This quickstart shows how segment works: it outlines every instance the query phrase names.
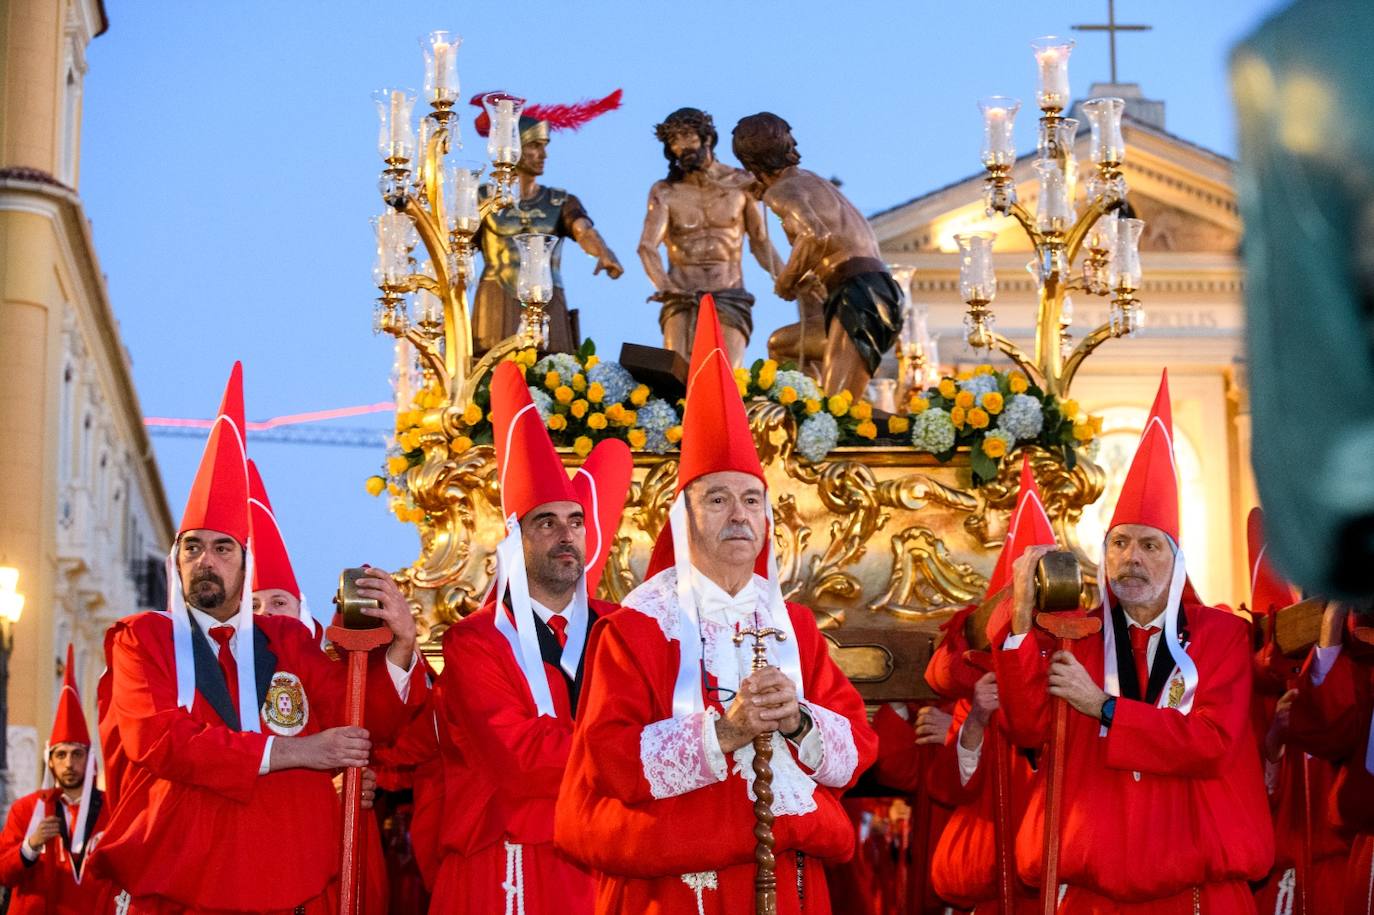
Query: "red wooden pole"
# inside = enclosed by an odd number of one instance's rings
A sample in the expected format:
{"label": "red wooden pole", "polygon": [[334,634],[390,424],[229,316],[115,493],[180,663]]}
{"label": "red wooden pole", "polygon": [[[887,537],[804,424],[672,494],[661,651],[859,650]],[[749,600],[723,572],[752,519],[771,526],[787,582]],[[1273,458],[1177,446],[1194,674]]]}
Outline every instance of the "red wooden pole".
{"label": "red wooden pole", "polygon": [[998,875],[998,893],[1001,915],[1014,915],[1015,895],[1014,852],[1014,838],[1012,831],[1010,774],[1013,750],[997,726],[997,712],[990,720],[986,739],[991,741],[994,772],[994,820]]}
{"label": "red wooden pole", "polygon": [[[360,884],[362,767],[349,767],[344,770],[343,805],[343,827],[340,874],[340,915],[360,915]],[[347,655],[347,669],[345,721],[350,726],[364,727],[364,717],[368,656],[370,650],[390,643],[393,634],[386,628],[361,630],[347,629],[341,626],[330,626],[326,634],[328,639],[340,651]]]}

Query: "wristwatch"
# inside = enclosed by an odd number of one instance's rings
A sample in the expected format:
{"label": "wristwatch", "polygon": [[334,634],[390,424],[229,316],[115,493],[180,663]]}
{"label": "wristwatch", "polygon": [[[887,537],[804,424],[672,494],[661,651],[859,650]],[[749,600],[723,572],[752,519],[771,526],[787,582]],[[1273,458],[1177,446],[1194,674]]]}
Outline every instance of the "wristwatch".
{"label": "wristwatch", "polygon": [[807,711],[804,708],[800,710],[800,721],[798,726],[793,732],[781,734],[785,739],[794,743],[807,732],[813,723]]}
{"label": "wristwatch", "polygon": [[1113,722],[1116,703],[1116,697],[1108,697],[1104,702],[1101,708],[1099,717],[1103,728],[1110,728]]}

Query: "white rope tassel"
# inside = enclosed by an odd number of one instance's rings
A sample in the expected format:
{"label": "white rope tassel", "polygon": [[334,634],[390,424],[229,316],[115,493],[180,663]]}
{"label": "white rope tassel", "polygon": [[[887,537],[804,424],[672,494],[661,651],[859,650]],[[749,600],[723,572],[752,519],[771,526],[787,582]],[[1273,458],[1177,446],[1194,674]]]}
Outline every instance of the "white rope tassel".
{"label": "white rope tassel", "polygon": [[115,897],[115,915],[127,915],[131,905],[131,895],[126,891],[122,891]]}
{"label": "white rope tassel", "polygon": [[704,904],[704,890],[709,889],[714,890],[718,888],[717,875],[715,871],[705,871],[683,874],[681,880],[694,892],[697,906],[698,915],[705,915]]}
{"label": "white rope tassel", "polygon": [[1295,868],[1289,868],[1283,874],[1278,884],[1275,900],[1274,915],[1293,915],[1293,909],[1296,886],[1296,873]]}
{"label": "white rope tassel", "polygon": [[523,845],[505,842],[506,860],[506,877],[503,887],[505,894],[505,915],[525,915],[523,869]]}

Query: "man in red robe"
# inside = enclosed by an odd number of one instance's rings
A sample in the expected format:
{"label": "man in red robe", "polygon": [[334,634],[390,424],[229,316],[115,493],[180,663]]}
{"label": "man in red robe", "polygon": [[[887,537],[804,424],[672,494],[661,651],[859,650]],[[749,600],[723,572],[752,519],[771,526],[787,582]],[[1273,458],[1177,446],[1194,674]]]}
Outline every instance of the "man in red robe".
{"label": "man in red robe", "polygon": [[1314,915],[1339,912],[1344,896],[1344,877],[1351,844],[1337,832],[1327,811],[1337,772],[1333,763],[1310,754],[1290,739],[1291,708],[1298,695],[1302,661],[1279,653],[1275,632],[1276,613],[1298,601],[1298,593],[1267,560],[1262,511],[1255,507],[1248,520],[1251,590],[1250,611],[1256,620],[1268,618],[1268,637],[1255,656],[1255,693],[1253,708],[1256,731],[1261,737],[1265,782],[1272,809],[1276,843],[1275,867],[1256,891],[1256,904],[1261,915]]}
{"label": "man in red robe", "polygon": [[[950,902],[978,913],[1001,911],[1002,855],[1016,912],[1034,912],[1038,905],[1036,893],[1015,874],[1014,840],[1031,792],[1032,768],[1026,753],[1013,746],[1004,728],[997,682],[988,653],[963,650],[954,658],[950,647],[967,649],[964,614],[955,616],[944,640],[928,668],[927,678],[935,689],[959,697],[949,735],[932,763],[929,780],[932,797],[954,808],[934,850],[930,871],[935,891]],[[993,600],[1010,582],[1013,562],[1032,546],[1055,546],[1055,533],[1040,498],[1028,456],[1023,458],[1019,495],[1009,523],[1006,537],[984,599]],[[1004,614],[988,619],[988,641],[994,645],[1006,638],[1009,622]]]}
{"label": "man in red robe", "polygon": [[453,742],[463,748],[467,765],[489,772],[494,787],[495,841],[470,853],[445,857],[430,910],[438,915],[500,913],[591,913],[595,888],[594,876],[553,847],[554,806],[567,758],[584,677],[584,651],[593,624],[618,608],[587,596],[595,586],[586,573],[609,547],[630,483],[632,460],[624,442],[608,439],[597,446],[578,473],[580,479],[614,479],[589,500],[570,480],[533,404],[522,372],[514,362],[503,362],[494,372],[491,387],[493,427],[503,512],[510,532],[497,549],[497,586],[481,609],[453,625],[445,635],[441,697],[444,723],[454,728]]}
{"label": "man in red robe", "polygon": [[76,687],[72,648],[70,644],[54,722],[47,744],[43,789],[17,799],[10,809],[0,841],[0,884],[10,889],[8,912],[12,915],[106,915],[115,911],[116,888],[108,882],[85,872],[85,863],[91,858],[110,817],[103,793],[95,785],[95,754],[90,752],[92,741]]}
{"label": "man in red robe", "polygon": [[[822,862],[851,855],[855,836],[838,798],[873,760],[876,742],[859,695],[831,658],[809,608],[784,602],[778,580],[764,477],[710,296],[702,298],[691,364],[676,498],[642,584],[596,630],[589,676],[557,809],[554,840],[561,849],[599,874],[596,912],[709,913],[713,915],[754,912],[754,738],[771,740],[777,911],[783,915],[829,912]],[[778,637],[761,636],[769,666],[753,672],[754,639],[742,631],[778,630]]]}
{"label": "man in red robe", "polygon": [[297,619],[253,615],[251,608],[251,552],[241,367],[236,364],[207,444],[168,565],[169,612],[145,612],[115,623],[109,642],[111,676],[103,705],[102,742],[122,759],[117,795],[105,836],[93,860],[100,872],[131,893],[133,915],[197,913],[333,913],[336,902],[340,833],[331,773],[341,767],[367,765],[372,741],[395,734],[429,692],[415,649],[416,628],[409,606],[389,576],[375,569],[359,584],[359,594],[380,601],[372,612],[393,634],[393,642],[371,660],[367,689],[366,729],[339,725],[344,717],[346,664],[328,659]]}
{"label": "man in red robe", "polygon": [[1346,870],[1343,911],[1349,915],[1374,913],[1374,741],[1371,737],[1371,722],[1374,718],[1374,629],[1369,628],[1368,606],[1356,626],[1350,626],[1350,605],[1334,601],[1327,604],[1318,642],[1299,677],[1297,695],[1289,712],[1288,733],[1290,743],[1339,766],[1329,800],[1328,814],[1337,831],[1352,841]]}
{"label": "man in red robe", "polygon": [[[1188,582],[1179,536],[1179,508],[1166,374],[1161,385],[1107,531],[1100,585],[1103,602],[1088,613],[1102,621],[1102,629],[1061,651],[1031,631],[1035,567],[1048,547],[1029,548],[1013,566],[1011,634],[994,652],[1000,702],[1013,740],[1023,746],[1040,749],[1049,739],[1052,697],[1069,703],[1061,829],[1058,834],[1060,887],[1047,888],[1062,893],[1061,913],[1254,912],[1248,881],[1264,877],[1273,862],[1273,834],[1249,715],[1252,679],[1249,627],[1239,616],[1201,604]],[[1032,885],[1042,883],[1045,794],[1042,778],[1017,836],[1017,858],[1021,877]]]}

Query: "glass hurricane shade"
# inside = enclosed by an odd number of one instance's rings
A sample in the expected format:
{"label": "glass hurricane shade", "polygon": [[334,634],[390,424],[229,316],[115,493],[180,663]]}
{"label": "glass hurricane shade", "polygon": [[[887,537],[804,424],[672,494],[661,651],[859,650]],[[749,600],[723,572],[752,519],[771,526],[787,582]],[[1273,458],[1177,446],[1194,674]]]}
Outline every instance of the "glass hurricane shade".
{"label": "glass hurricane shade", "polygon": [[997,233],[989,232],[975,232],[955,235],[954,240],[958,246],[960,258],[960,294],[965,302],[976,301],[991,302],[996,296],[996,278],[992,260],[992,248]]}
{"label": "glass hurricane shade", "polygon": [[1094,162],[1103,165],[1115,166],[1124,161],[1125,145],[1121,129],[1125,101],[1119,98],[1105,97],[1088,100],[1081,107],[1090,124],[1092,157]]}
{"label": "glass hurricane shade", "polygon": [[1037,104],[1041,110],[1049,112],[1063,111],[1067,106],[1070,92],[1068,73],[1068,61],[1075,44],[1073,40],[1049,35],[1035,40],[1031,43],[1038,71]]}
{"label": "glass hurricane shade", "polygon": [[494,164],[512,166],[520,160],[521,150],[519,119],[525,103],[522,99],[502,93],[490,93],[481,100],[490,120],[487,150],[489,156]]}
{"label": "glass hurricane shade", "polygon": [[544,305],[551,301],[553,293],[553,283],[551,259],[558,238],[548,234],[529,233],[514,236],[520,259],[519,270],[517,276],[517,297],[523,303]]}
{"label": "glass hurricane shade", "polygon": [[978,104],[983,116],[984,130],[982,160],[985,167],[1009,167],[1015,162],[1016,154],[1013,133],[1015,118],[1020,106],[1020,100],[999,96],[983,98]]}
{"label": "glass hurricane shade", "polygon": [[412,90],[396,89],[381,89],[373,93],[380,121],[378,151],[383,161],[412,160],[415,153],[415,130],[411,122],[416,97]]}
{"label": "glass hurricane shade", "polygon": [[463,39],[455,33],[441,30],[432,32],[420,40],[425,62],[425,94],[432,104],[449,107],[458,99],[460,86],[457,67],[457,53]]}

